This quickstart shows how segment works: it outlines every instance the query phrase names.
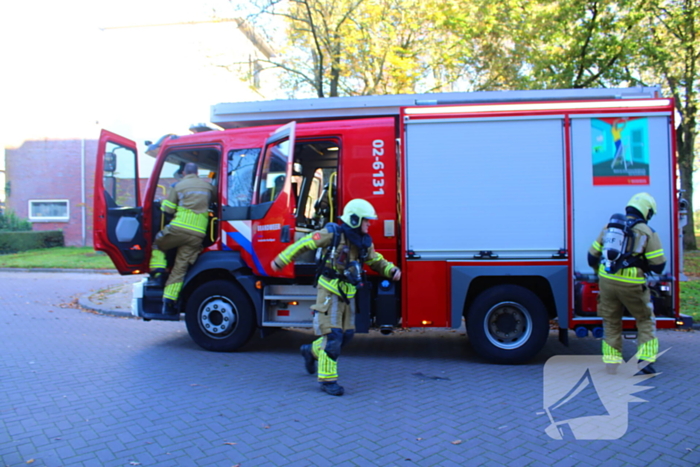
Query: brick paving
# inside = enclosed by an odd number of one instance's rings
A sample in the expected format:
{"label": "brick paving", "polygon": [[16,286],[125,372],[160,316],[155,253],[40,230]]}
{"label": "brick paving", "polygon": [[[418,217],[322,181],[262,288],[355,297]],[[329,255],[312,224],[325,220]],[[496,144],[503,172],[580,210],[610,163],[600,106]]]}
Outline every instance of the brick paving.
{"label": "brick paving", "polygon": [[[358,335],[340,360],[341,381],[347,393],[338,399],[320,392],[314,377],[306,374],[297,347],[312,340],[309,330],[282,330],[263,340],[255,337],[240,353],[210,353],[191,342],[183,322],[146,322],[135,319],[102,315],[74,307],[77,299],[135,279],[106,274],[0,272],[0,466],[229,466],[280,465],[307,466],[451,466],[474,465],[553,466],[650,465],[697,466],[700,460],[700,332],[660,331],[660,349],[670,349],[656,365],[662,374],[644,383],[653,388],[636,394],[648,403],[630,403],[627,432],[619,440],[552,440],[544,431],[550,422],[543,408],[543,366],[550,356],[597,354],[600,342],[591,338],[577,339],[572,332],[570,348],[561,346],[553,333],[541,354],[529,364],[516,366],[491,365],[477,358],[461,330],[400,331],[391,336]],[[626,342],[626,358],[633,354],[633,343]]]}

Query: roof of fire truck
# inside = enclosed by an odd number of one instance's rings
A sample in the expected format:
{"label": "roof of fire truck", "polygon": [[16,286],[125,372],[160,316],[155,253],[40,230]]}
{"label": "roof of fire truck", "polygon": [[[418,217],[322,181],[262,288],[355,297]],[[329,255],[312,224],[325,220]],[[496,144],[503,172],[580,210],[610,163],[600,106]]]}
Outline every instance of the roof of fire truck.
{"label": "roof of fire truck", "polygon": [[463,92],[423,94],[414,94],[340,97],[265,101],[215,104],[211,108],[211,122],[224,129],[248,127],[271,124],[284,124],[290,121],[303,122],[358,117],[398,116],[402,107],[424,105],[488,103],[507,102],[564,101],[610,99],[638,99],[662,97],[659,86],[646,87],[638,86],[625,88],[565,89],[543,90]]}

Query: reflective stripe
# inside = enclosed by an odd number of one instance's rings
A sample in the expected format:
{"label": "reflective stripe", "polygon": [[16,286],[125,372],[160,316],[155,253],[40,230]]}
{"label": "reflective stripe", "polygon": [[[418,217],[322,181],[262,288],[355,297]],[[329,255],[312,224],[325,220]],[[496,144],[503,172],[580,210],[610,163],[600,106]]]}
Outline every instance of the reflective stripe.
{"label": "reflective stripe", "polygon": [[661,249],[657,250],[648,252],[645,253],[645,257],[648,259],[651,259],[660,257],[664,255],[664,253],[663,249]]}
{"label": "reflective stripe", "polygon": [[384,276],[389,277],[390,277],[390,274],[391,270],[396,266],[392,263],[390,263],[385,267],[384,272]]}
{"label": "reflective stripe", "polygon": [[606,273],[604,265],[601,265],[598,272],[599,272],[600,277],[620,282],[634,284],[646,284],[646,277],[639,277],[637,273],[637,268],[626,268],[621,270],[614,274]]}
{"label": "reflective stripe", "polygon": [[314,341],[312,344],[312,354],[318,358],[318,380],[321,382],[330,382],[338,380],[337,366],[337,362],[333,360],[326,354],[325,349],[327,338],[326,336],[322,336]]}
{"label": "reflective stripe", "polygon": [[318,359],[318,356],[323,348],[325,348],[326,337],[322,336],[314,341],[311,346],[312,353],[315,358]]}
{"label": "reflective stripe", "polygon": [[208,224],[208,214],[206,213],[197,214],[188,209],[182,207],[178,207],[175,218],[171,223],[171,225],[194,231],[201,233],[206,233],[206,229]]}
{"label": "reflective stripe", "polygon": [[178,297],[183,285],[183,282],[178,282],[167,285],[164,290],[163,297],[165,299],[177,300]]}
{"label": "reflective stripe", "polygon": [[279,254],[278,258],[282,261],[285,266],[289,264],[294,256],[300,251],[304,248],[315,248],[316,245],[312,237],[313,234],[308,234],[308,235],[286,248],[283,252]]}
{"label": "reflective stripe", "polygon": [[638,359],[648,361],[652,363],[656,361],[656,357],[658,353],[658,338],[654,338],[638,347],[637,357]]}
{"label": "reflective stripe", "polygon": [[617,364],[623,363],[622,353],[616,349],[612,347],[604,341],[602,341],[602,350],[603,356],[602,358],[604,363]]}
{"label": "reflective stripe", "polygon": [[167,265],[165,255],[161,250],[154,249],[152,252],[150,264],[150,269],[165,269]]}
{"label": "reflective stripe", "polygon": [[367,260],[366,263],[369,266],[375,263],[375,262],[380,261],[384,259],[383,255],[381,253],[375,252],[376,253],[376,257],[372,259]]}
{"label": "reflective stripe", "polygon": [[163,200],[162,204],[162,208],[169,208],[173,210],[177,209],[177,205],[172,202],[168,200]]}
{"label": "reflective stripe", "polygon": [[351,284],[335,279],[330,280],[324,276],[320,276],[318,283],[325,289],[336,295],[341,296],[340,287],[342,289],[348,299],[353,299],[356,293],[356,288]]}
{"label": "reflective stripe", "polygon": [[594,241],[592,245],[592,248],[597,251],[600,252],[602,252],[602,246],[598,241]]}

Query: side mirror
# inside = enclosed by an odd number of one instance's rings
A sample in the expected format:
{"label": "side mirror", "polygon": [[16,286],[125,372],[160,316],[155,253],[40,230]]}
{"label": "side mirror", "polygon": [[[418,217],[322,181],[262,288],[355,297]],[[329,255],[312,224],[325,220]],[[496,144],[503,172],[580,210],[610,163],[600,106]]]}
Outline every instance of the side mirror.
{"label": "side mirror", "polygon": [[115,172],[117,164],[116,159],[116,155],[112,152],[106,152],[104,155],[104,172]]}

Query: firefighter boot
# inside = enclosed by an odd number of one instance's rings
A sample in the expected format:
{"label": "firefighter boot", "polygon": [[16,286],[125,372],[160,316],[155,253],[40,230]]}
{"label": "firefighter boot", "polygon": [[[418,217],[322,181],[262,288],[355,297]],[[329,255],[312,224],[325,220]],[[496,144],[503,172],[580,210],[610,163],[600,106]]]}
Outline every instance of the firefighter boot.
{"label": "firefighter boot", "polygon": [[314,357],[312,352],[311,345],[307,344],[301,346],[300,349],[301,354],[304,360],[304,364],[306,371],[310,374],[316,374],[316,361]]}
{"label": "firefighter boot", "polygon": [[163,301],[162,314],[167,315],[177,315],[178,313],[176,309],[175,308],[175,300],[173,300],[165,298]]}
{"label": "firefighter boot", "polygon": [[646,374],[648,375],[657,373],[657,372],[650,362],[643,360],[639,360],[638,363],[638,367],[641,372],[641,373]]}
{"label": "firefighter boot", "polygon": [[325,382],[321,383],[321,390],[325,392],[330,395],[337,396],[342,396],[344,393],[344,388],[334,381],[335,382]]}
{"label": "firefighter boot", "polygon": [[168,275],[165,269],[161,268],[157,268],[150,272],[149,277],[148,285],[154,287],[163,288],[167,279]]}
{"label": "firefighter boot", "polygon": [[615,364],[610,363],[606,364],[606,372],[611,375],[616,375],[618,370],[619,364]]}

